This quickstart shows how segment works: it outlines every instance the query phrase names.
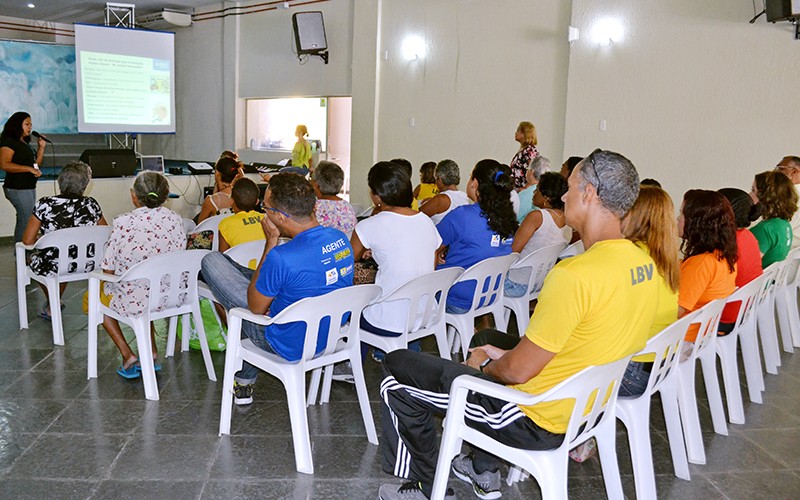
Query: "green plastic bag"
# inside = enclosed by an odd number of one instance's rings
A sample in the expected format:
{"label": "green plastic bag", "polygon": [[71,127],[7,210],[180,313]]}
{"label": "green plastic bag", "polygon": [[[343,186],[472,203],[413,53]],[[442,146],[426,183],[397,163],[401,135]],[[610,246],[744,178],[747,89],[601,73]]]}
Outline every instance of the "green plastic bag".
{"label": "green plastic bag", "polygon": [[[201,297],[200,302],[201,315],[203,322],[204,328],[209,349],[213,351],[225,351],[226,347],[226,343],[225,336],[226,332],[224,328],[218,324],[214,312],[214,307],[210,300]],[[193,319],[190,314],[190,325],[191,325],[189,345],[191,349],[201,350],[200,343]],[[177,327],[177,335],[178,339],[182,339],[182,321],[179,321]]]}

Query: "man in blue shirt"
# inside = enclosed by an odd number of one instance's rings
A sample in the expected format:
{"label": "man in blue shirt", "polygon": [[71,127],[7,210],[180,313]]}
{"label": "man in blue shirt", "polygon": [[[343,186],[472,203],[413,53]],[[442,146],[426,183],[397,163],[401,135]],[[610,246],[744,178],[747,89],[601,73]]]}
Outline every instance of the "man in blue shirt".
{"label": "man in blue shirt", "polygon": [[[202,264],[203,278],[221,304],[228,310],[234,307],[245,307],[255,314],[276,315],[290,305],[304,298],[318,296],[352,284],[354,260],[348,238],[340,231],[318,225],[314,215],[316,198],[311,184],[299,174],[282,173],[272,177],[264,199],[266,215],[261,221],[266,238],[264,251],[256,272],[236,263],[224,254],[213,252],[204,258]],[[243,321],[242,334],[260,348],[290,361],[296,361],[301,358],[305,334],[305,324],[299,323],[263,327]],[[239,405],[252,403],[253,386],[259,370],[245,361],[242,369],[236,374],[234,388],[234,402]],[[280,235],[292,238],[285,245],[277,246]],[[318,351],[324,349],[327,339],[320,337],[317,344]]]}

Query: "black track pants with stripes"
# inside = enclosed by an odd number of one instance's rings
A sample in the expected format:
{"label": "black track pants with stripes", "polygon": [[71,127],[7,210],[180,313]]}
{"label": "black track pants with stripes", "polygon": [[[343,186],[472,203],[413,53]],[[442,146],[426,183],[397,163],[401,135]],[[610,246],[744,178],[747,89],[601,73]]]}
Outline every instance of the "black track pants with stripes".
{"label": "black track pants with stripes", "polygon": [[[463,374],[475,375],[488,380],[493,380],[479,371],[462,364],[425,353],[417,353],[406,349],[388,353],[383,364],[385,377],[381,385],[383,438],[381,442],[383,470],[399,477],[419,480],[425,485],[432,484],[438,455],[439,441],[436,431],[439,421],[434,417],[445,415],[448,405],[450,388],[454,379]],[[472,393],[467,398],[467,420],[468,424],[504,444],[525,449],[553,449],[561,444],[564,435],[552,433],[539,427],[514,404],[484,395]],[[483,450],[473,449],[475,468],[479,471],[495,469],[500,465],[495,457]],[[488,339],[487,344],[498,344]]]}

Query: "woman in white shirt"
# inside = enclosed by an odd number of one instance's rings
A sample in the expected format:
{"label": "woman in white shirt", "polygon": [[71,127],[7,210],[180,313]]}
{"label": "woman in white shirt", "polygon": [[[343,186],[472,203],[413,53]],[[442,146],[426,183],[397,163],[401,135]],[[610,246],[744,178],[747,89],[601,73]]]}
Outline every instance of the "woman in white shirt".
{"label": "woman in white shirt", "polygon": [[456,207],[469,204],[470,201],[466,193],[457,189],[460,182],[460,173],[459,168],[455,161],[448,159],[440,161],[436,166],[434,173],[435,180],[439,194],[431,198],[420,207],[420,211],[430,217],[434,224],[438,224],[446,215]]}
{"label": "woman in white shirt", "polygon": [[[413,279],[434,271],[436,250],[441,245],[441,239],[431,219],[424,214],[410,209],[413,197],[411,181],[402,168],[390,162],[379,162],[370,169],[368,177],[371,198],[376,207],[381,208],[379,213],[358,223],[351,238],[354,257],[357,262],[369,251],[378,265],[376,284],[382,287],[382,296],[386,296],[400,286]],[[402,302],[371,305],[362,313],[361,328],[378,335],[399,336],[405,327],[408,306]]]}

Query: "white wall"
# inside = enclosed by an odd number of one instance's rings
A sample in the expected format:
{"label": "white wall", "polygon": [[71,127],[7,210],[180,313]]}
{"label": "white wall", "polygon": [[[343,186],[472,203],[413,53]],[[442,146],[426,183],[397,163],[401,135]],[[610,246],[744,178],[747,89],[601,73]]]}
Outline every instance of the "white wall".
{"label": "white wall", "polygon": [[[641,176],[658,178],[677,203],[689,188],[716,189],[732,185],[748,191],[755,173],[773,168],[783,155],[800,153],[800,126],[796,111],[796,92],[800,74],[800,42],[794,40],[790,24],[770,25],[762,19],[751,25],[753,6],[750,0],[672,0],[668,1],[574,0],[572,24],[581,29],[581,39],[571,47],[565,142],[565,155],[586,155],[595,147],[611,148],[628,156],[638,168]],[[592,46],[588,31],[596,18],[615,15],[626,29],[625,41],[608,47]],[[607,132],[599,131],[598,123],[607,119]]]}

